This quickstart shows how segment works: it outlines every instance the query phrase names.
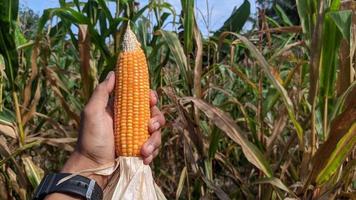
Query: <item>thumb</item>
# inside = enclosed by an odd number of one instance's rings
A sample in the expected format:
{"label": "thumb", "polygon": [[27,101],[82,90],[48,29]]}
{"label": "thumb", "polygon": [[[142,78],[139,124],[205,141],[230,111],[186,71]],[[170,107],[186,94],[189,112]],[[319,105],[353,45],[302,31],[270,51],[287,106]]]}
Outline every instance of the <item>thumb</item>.
{"label": "thumb", "polygon": [[87,106],[92,107],[96,109],[100,109],[101,110],[106,108],[109,100],[109,97],[114,88],[115,82],[115,76],[113,71],[110,71],[107,76],[105,80],[98,85],[94,91],[87,105]]}

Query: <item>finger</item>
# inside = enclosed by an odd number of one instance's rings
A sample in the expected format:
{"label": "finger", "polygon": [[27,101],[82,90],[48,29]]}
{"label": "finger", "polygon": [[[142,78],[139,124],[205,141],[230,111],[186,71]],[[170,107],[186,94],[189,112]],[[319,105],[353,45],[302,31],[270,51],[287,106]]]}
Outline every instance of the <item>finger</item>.
{"label": "finger", "polygon": [[165,118],[163,114],[162,114],[158,108],[158,107],[155,106],[151,108],[151,118],[148,125],[149,132],[152,133],[155,131],[156,131],[161,128],[161,127],[165,125]]}
{"label": "finger", "polygon": [[105,80],[97,86],[92,95],[87,105],[89,107],[94,107],[98,109],[105,109],[107,106],[109,98],[110,93],[113,91],[115,83],[115,78],[114,73],[112,70],[107,76]]}
{"label": "finger", "polygon": [[149,165],[153,160],[153,155],[152,155],[148,156],[148,157],[143,159],[143,163],[146,165]]}
{"label": "finger", "polygon": [[149,165],[153,160],[153,159],[157,157],[159,153],[159,148],[157,148],[152,154],[147,157],[143,159],[143,161],[145,165]]}
{"label": "finger", "polygon": [[159,131],[157,131],[153,133],[142,147],[141,150],[141,156],[142,154],[143,158],[146,158],[152,154],[155,149],[159,148],[159,147],[161,144],[161,132]]}
{"label": "finger", "polygon": [[156,105],[158,101],[158,96],[156,91],[151,90],[150,93],[150,107],[152,107]]}
{"label": "finger", "polygon": [[106,109],[108,113],[109,113],[112,118],[114,114],[114,96],[111,95],[109,98],[108,103]]}

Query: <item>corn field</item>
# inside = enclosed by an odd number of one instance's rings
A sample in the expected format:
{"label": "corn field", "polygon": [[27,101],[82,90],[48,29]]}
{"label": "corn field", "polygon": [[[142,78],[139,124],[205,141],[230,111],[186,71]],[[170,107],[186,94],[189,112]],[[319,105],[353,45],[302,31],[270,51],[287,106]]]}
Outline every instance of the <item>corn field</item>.
{"label": "corn field", "polygon": [[[180,0],[182,10],[178,11],[173,5],[164,0],[150,0],[147,5],[137,0],[58,0],[60,6],[44,10],[42,16],[34,17],[20,9],[19,0],[0,0],[0,199],[29,199],[45,174],[59,170],[75,147],[82,110],[97,84],[115,67],[124,30],[129,23],[138,37],[147,56],[149,67],[151,88],[157,91],[160,99],[159,106],[167,121],[162,133],[162,144],[159,155],[151,164],[155,180],[168,199],[356,199],[356,84],[355,80],[356,44],[356,1],[324,0],[255,1],[259,9],[255,17],[251,12],[251,1],[245,0],[235,8],[231,15],[218,30],[203,36],[198,16],[208,24],[210,16],[200,12],[194,0]],[[114,12],[108,8],[110,4],[115,6]],[[246,24],[250,24],[252,28],[246,30]]]}

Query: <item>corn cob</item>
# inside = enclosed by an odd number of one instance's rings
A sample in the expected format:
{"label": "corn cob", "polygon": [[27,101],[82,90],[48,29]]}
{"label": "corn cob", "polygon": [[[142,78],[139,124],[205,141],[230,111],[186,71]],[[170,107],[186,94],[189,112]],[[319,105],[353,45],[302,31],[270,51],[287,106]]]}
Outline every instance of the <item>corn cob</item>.
{"label": "corn cob", "polygon": [[140,149],[149,136],[147,125],[150,117],[149,94],[149,80],[148,69],[145,55],[135,35],[128,25],[123,41],[122,50],[119,56],[116,68],[116,75],[114,109],[114,128],[116,151],[117,156],[140,156]]}

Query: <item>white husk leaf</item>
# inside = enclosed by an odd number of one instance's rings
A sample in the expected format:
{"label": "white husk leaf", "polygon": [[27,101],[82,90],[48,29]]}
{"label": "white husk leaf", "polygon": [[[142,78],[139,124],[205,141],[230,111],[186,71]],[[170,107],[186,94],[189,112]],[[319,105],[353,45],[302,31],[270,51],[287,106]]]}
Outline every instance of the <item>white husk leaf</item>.
{"label": "white husk leaf", "polygon": [[151,169],[148,165],[144,165],[142,159],[138,157],[119,157],[119,170],[116,170],[107,186],[104,191],[104,200],[166,200],[166,199],[160,188],[157,186],[153,179]]}

